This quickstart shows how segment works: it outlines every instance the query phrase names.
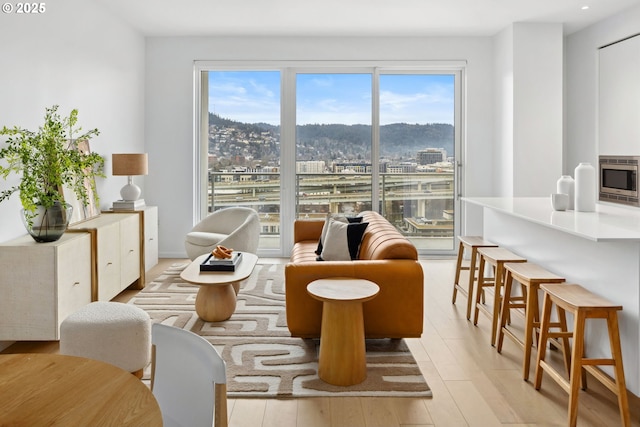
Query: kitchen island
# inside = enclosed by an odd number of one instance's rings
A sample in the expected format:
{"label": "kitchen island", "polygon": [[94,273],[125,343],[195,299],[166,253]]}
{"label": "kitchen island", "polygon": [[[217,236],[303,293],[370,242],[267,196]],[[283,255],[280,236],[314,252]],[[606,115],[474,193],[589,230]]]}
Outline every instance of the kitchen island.
{"label": "kitchen island", "polygon": [[[494,198],[468,197],[463,199],[470,209],[474,205],[482,207],[484,238],[510,250],[532,262],[540,265],[552,272],[565,277],[568,282],[580,284],[595,293],[623,306],[623,311],[619,313],[624,368],[627,388],[636,395],[640,397],[640,209],[603,204],[597,204],[595,212],[553,211],[549,197],[527,198],[498,197]],[[587,325],[586,354],[590,357],[609,357],[609,345],[605,322],[599,320]],[[612,371],[607,367],[606,371],[611,375]]]}

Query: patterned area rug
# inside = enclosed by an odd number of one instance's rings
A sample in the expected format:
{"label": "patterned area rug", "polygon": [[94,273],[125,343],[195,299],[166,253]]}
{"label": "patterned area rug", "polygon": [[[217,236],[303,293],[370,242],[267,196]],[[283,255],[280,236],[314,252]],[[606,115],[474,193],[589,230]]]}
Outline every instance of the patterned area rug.
{"label": "patterned area rug", "polygon": [[320,340],[292,338],[286,325],[284,287],[284,265],[259,263],[250,277],[241,284],[236,311],[229,320],[221,322],[204,322],[196,315],[194,305],[198,286],[181,281],[179,275],[188,263],[175,264],[139,293],[129,302],[146,310],[154,321],[190,330],[204,337],[214,345],[227,364],[228,397],[261,397],[265,398],[327,396],[431,396],[431,392],[404,340],[366,340],[367,378],[362,384],[347,387],[331,386],[317,377],[317,357]]}

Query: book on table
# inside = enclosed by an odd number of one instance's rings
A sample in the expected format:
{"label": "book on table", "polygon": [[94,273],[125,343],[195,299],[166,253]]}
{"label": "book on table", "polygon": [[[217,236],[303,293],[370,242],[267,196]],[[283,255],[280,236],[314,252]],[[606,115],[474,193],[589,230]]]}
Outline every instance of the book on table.
{"label": "book on table", "polygon": [[211,254],[200,264],[200,271],[235,271],[237,265],[241,262],[242,258],[242,252],[232,252],[231,258],[218,258]]}
{"label": "book on table", "polygon": [[115,210],[136,210],[141,209],[145,207],[145,199],[139,199],[134,201],[130,201],[118,200],[113,202],[112,208],[115,212]]}

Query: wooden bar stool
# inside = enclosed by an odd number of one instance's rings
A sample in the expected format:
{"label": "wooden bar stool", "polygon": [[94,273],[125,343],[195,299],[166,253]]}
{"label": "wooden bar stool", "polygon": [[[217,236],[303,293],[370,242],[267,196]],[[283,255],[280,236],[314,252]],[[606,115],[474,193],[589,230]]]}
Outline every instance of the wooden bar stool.
{"label": "wooden bar stool", "polygon": [[[609,301],[594,294],[577,284],[544,284],[540,286],[544,293],[544,298],[535,374],[535,389],[540,390],[543,370],[547,372],[569,395],[568,421],[569,426],[576,426],[577,420],[577,411],[580,383],[586,391],[586,370],[590,373],[610,390],[617,395],[622,424],[624,426],[631,426],[630,417],[624,373],[619,333],[617,312],[622,310],[622,306],[613,304]],[[584,338],[586,319],[606,319],[612,358],[598,358],[594,359],[584,357],[585,336]],[[572,350],[568,381],[545,360],[547,339],[559,334],[565,334],[572,338]],[[552,303],[561,309],[562,315],[567,311],[574,315],[574,325],[572,334],[566,330],[555,333],[549,331],[551,309]],[[597,367],[606,365],[613,366],[614,372],[613,379]]]}
{"label": "wooden bar stool", "polygon": [[[504,248],[496,247],[484,247],[478,249],[478,254],[480,258],[478,270],[478,284],[476,290],[474,318],[474,325],[477,325],[480,310],[492,320],[491,339],[491,346],[495,345],[499,316],[501,305],[501,292],[505,274],[504,265],[509,262],[527,262],[525,258],[519,256]],[[484,288],[492,286],[494,290],[493,306],[490,309],[481,303],[481,298]],[[485,270],[485,266],[488,262],[493,267],[494,273],[494,279],[488,282],[484,276]]]}
{"label": "wooden bar stool", "polygon": [[[527,382],[529,375],[531,352],[533,341],[533,332],[538,330],[540,326],[540,312],[538,298],[538,291],[542,283],[563,283],[565,279],[546,270],[537,264],[526,262],[524,263],[508,263],[504,264],[505,272],[504,295],[500,315],[500,323],[497,346],[497,351],[501,354],[504,336],[506,335],[523,348],[524,352],[523,365],[523,379]],[[507,326],[510,310],[519,308],[524,309],[524,340],[522,340]],[[521,284],[522,290],[522,296],[512,296],[513,280]]]}
{"label": "wooden bar stool", "polygon": [[[481,247],[498,247],[498,245],[485,240],[479,236],[458,236],[459,244],[455,277],[453,288],[452,303],[456,304],[457,292],[460,291],[467,299],[466,319],[470,320],[472,306],[474,283],[476,279],[475,274],[477,259],[477,250]],[[468,283],[466,288],[460,285],[460,272],[469,270],[469,276]],[[463,265],[463,257],[466,251],[470,251],[470,262],[468,266]]]}

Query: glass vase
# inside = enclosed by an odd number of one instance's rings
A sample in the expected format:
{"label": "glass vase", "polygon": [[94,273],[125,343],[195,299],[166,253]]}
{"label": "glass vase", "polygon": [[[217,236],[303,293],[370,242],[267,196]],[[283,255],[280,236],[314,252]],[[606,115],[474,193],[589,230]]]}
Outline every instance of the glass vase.
{"label": "glass vase", "polygon": [[46,207],[38,206],[34,215],[21,209],[21,215],[24,225],[28,232],[35,241],[41,243],[58,241],[66,230],[72,215],[73,207],[70,205],[57,202],[54,206]]}

